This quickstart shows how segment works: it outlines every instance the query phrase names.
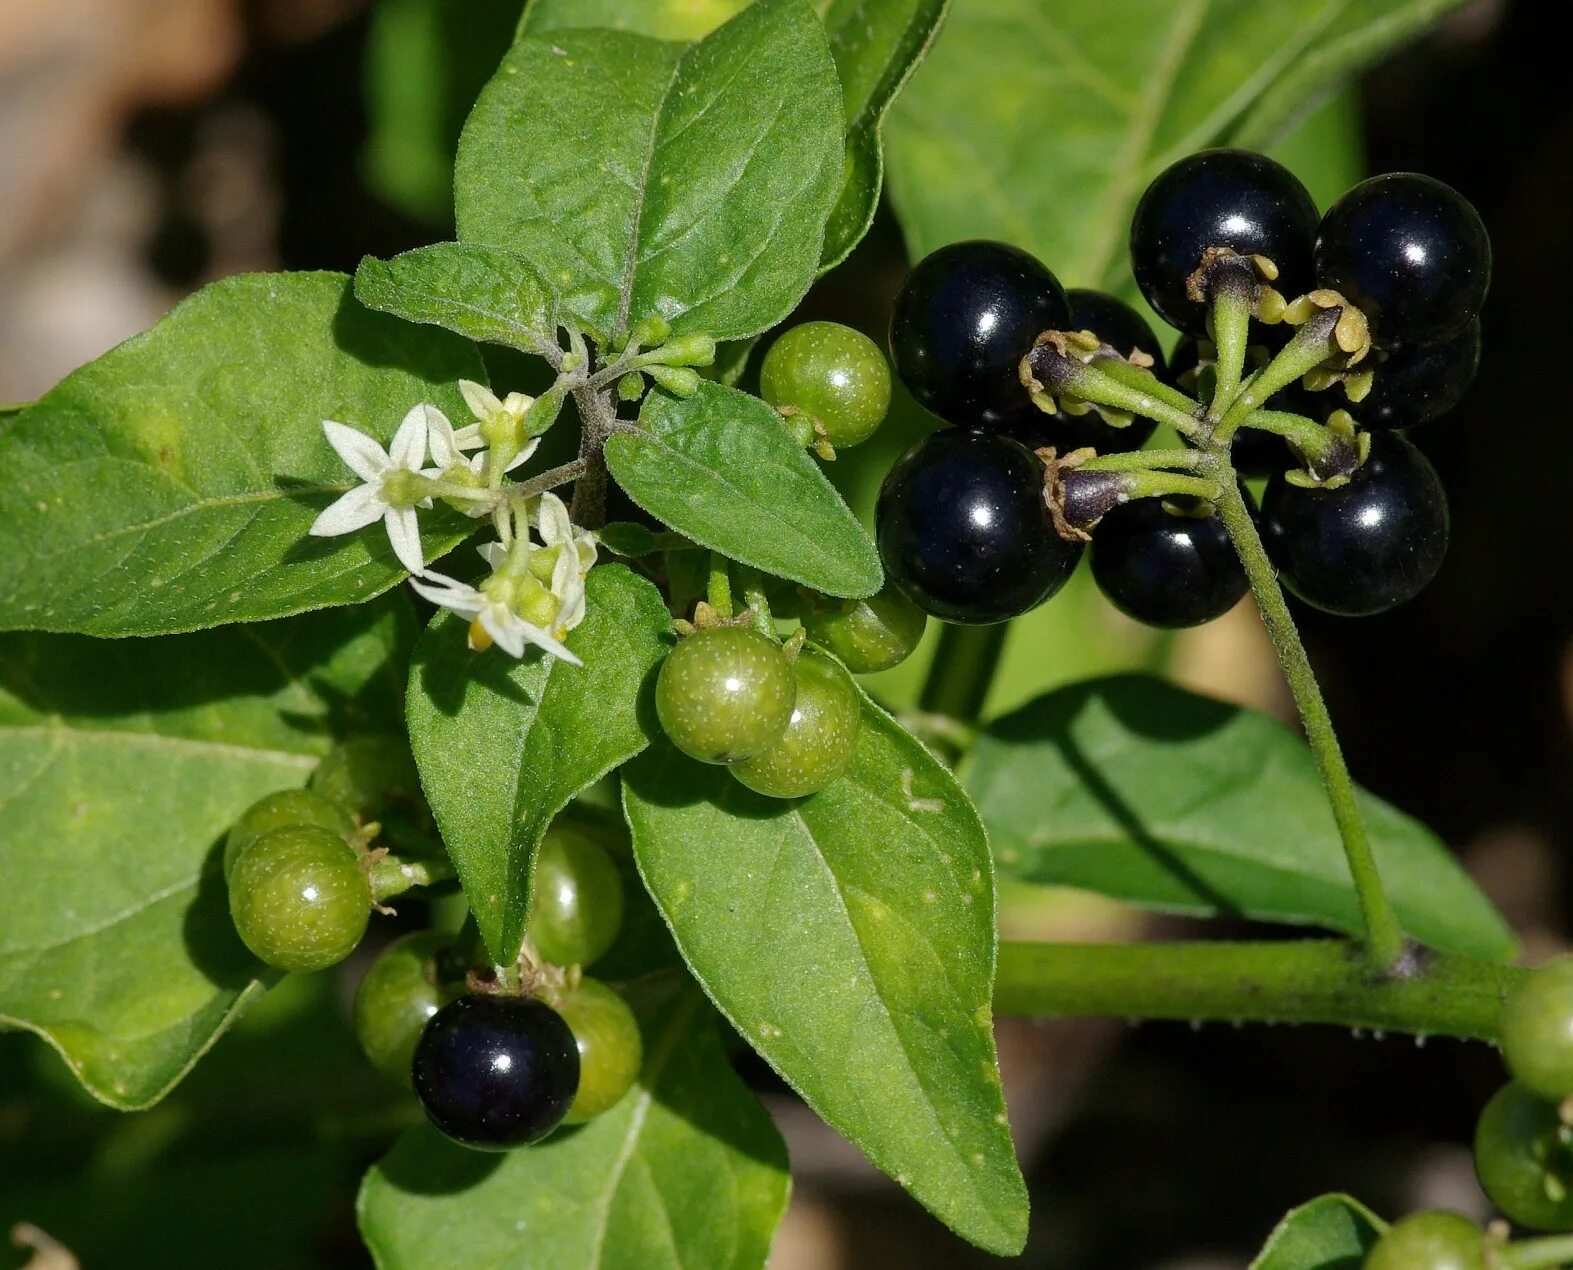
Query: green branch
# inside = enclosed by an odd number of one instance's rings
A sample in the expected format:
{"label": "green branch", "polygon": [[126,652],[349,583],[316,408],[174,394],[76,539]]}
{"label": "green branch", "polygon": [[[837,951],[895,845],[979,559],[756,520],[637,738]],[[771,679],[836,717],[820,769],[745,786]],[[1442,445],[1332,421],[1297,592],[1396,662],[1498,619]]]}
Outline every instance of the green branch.
{"label": "green branch", "polygon": [[1118,944],[1000,943],[993,1005],[997,1014],[1036,1017],[1103,1016],[1136,1019],[1284,1023],[1318,1023],[1423,1036],[1446,1035],[1495,1042],[1502,1002],[1528,971],[1465,958],[1437,955],[1407,975],[1376,976],[1357,945],[1341,939],[1283,942],[1157,942]]}

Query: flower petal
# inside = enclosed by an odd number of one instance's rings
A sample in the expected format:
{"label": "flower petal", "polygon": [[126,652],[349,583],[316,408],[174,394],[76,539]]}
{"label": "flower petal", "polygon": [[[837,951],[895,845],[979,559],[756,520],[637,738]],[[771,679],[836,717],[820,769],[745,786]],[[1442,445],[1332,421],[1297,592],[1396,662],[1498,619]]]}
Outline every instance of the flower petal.
{"label": "flower petal", "polygon": [[411,573],[420,573],[425,568],[416,512],[414,508],[388,508],[383,520],[397,560]]}
{"label": "flower petal", "polygon": [[371,524],[385,514],[388,506],[381,500],[379,487],[373,485],[359,485],[342,495],[319,514],[307,531],[314,536],[337,536],[354,532]]}
{"label": "flower petal", "polygon": [[517,619],[520,632],[525,640],[552,655],[574,666],[582,666],[583,662],[564,645],[547,632],[521,619]]}
{"label": "flower petal", "polygon": [[461,379],[458,384],[461,394],[477,420],[484,421],[503,409],[502,403],[486,386],[467,379]]}
{"label": "flower petal", "polygon": [[428,571],[424,574],[412,576],[409,580],[412,587],[421,595],[432,603],[467,617],[474,617],[490,603],[489,599],[477,590],[469,585],[441,574]]}
{"label": "flower petal", "polygon": [[501,542],[492,541],[477,548],[478,553],[486,563],[494,572],[500,568],[507,558],[508,550]]}
{"label": "flower petal", "polygon": [[427,419],[429,444],[432,462],[438,469],[447,469],[457,466],[465,461],[450,422],[442,412],[434,407],[428,407]]}
{"label": "flower petal", "polygon": [[325,419],[322,424],[327,441],[342,461],[363,481],[373,482],[389,468],[391,461],[386,451],[370,436],[344,424]]}
{"label": "flower petal", "polygon": [[411,409],[404,418],[395,434],[389,449],[390,460],[394,466],[419,472],[425,460],[429,432],[428,411],[435,409],[422,402]]}
{"label": "flower petal", "polygon": [[507,472],[511,472],[525,463],[533,456],[540,443],[540,438],[534,438],[525,444],[504,469]]}
{"label": "flower petal", "polygon": [[515,658],[520,658],[524,655],[525,643],[522,622],[501,604],[489,604],[478,612],[477,616],[482,626],[492,638],[496,645]]}
{"label": "flower petal", "polygon": [[567,508],[559,496],[549,491],[541,495],[537,510],[536,521],[539,535],[544,546],[559,546],[572,542],[573,528]]}
{"label": "flower petal", "polygon": [[453,439],[457,448],[465,451],[483,448],[485,443],[480,434],[480,425],[476,423],[454,430]]}

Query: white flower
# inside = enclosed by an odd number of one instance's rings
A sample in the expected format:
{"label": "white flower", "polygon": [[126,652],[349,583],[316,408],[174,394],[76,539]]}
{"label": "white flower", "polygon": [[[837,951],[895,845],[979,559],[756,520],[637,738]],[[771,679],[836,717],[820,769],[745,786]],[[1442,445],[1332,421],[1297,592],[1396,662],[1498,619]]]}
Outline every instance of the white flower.
{"label": "white flower", "polygon": [[[514,391],[501,400],[487,387],[474,381],[460,379],[459,385],[460,392],[478,422],[458,430],[454,434],[461,447],[467,449],[483,443],[482,425],[504,415],[511,423],[511,432],[521,437],[524,417],[535,399],[527,395]],[[512,471],[524,463],[532,456],[539,444],[539,437],[522,443],[518,451],[503,470]]]}
{"label": "white flower", "polygon": [[542,493],[536,517],[537,527],[544,547],[560,549],[553,568],[550,591],[558,600],[559,608],[555,623],[560,636],[575,628],[585,616],[585,578],[598,557],[594,535],[572,524],[566,507],[558,496],[550,492]]}
{"label": "white flower", "polygon": [[[524,655],[526,645],[534,645],[576,667],[583,662],[548,632],[524,620],[510,606],[507,586],[497,587],[495,595],[440,574],[428,571],[421,577],[411,578],[411,585],[427,599],[477,623],[498,646],[516,658]],[[480,552],[496,568],[507,557],[500,544],[489,544]]]}
{"label": "white flower", "polygon": [[308,532],[315,536],[336,536],[354,532],[382,518],[398,561],[414,574],[424,567],[415,507],[430,507],[430,498],[412,498],[409,489],[410,476],[421,476],[427,450],[430,414],[442,415],[432,406],[421,404],[412,408],[402,421],[387,452],[372,438],[344,424],[325,419],[322,426],[329,444],[349,468],[365,482],[342,495],[316,518]]}

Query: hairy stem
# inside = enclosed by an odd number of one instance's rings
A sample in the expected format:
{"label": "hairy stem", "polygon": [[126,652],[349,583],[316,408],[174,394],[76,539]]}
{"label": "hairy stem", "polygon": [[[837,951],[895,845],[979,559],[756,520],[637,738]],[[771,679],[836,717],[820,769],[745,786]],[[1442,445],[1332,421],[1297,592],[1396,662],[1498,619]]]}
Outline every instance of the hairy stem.
{"label": "hairy stem", "polygon": [[1573,1261],[1573,1235],[1564,1234],[1526,1240],[1508,1245],[1497,1250],[1492,1264],[1502,1270],[1555,1270]]}
{"label": "hairy stem", "polygon": [[1133,471],[1173,469],[1178,470],[1197,470],[1207,465],[1208,460],[1202,451],[1192,449],[1154,449],[1123,453],[1101,454],[1078,467],[1077,471]]}
{"label": "hairy stem", "polygon": [[722,619],[730,619],[733,615],[733,601],[728,560],[718,553],[712,552],[709,559],[707,589],[707,601]]}
{"label": "hairy stem", "polygon": [[1153,942],[1120,944],[1000,943],[993,1005],[998,1014],[1038,1017],[1108,1016],[1133,1019],[1326,1024],[1423,1036],[1446,1035],[1495,1042],[1503,1000],[1528,971],[1465,958],[1436,955],[1406,975],[1376,976],[1359,946],[1344,940],[1327,939],[1285,942]]}
{"label": "hairy stem", "polygon": [[1215,425],[1221,416],[1222,407],[1234,397],[1240,387],[1247,353],[1251,303],[1254,284],[1250,266],[1243,262],[1229,261],[1214,272],[1209,297],[1210,326],[1216,350],[1213,393],[1207,417]]}
{"label": "hairy stem", "polygon": [[1272,566],[1229,464],[1220,458],[1218,512],[1247,574],[1259,610],[1276,650],[1329,797],[1364,920],[1367,953],[1375,967],[1391,968],[1403,952],[1404,940],[1385,893],[1356,799],[1355,792],[1326,704]]}
{"label": "hairy stem", "polygon": [[607,474],[603,452],[605,441],[615,429],[615,414],[607,393],[582,385],[573,389],[573,396],[581,417],[581,440],[578,460],[583,466],[582,473],[576,481],[570,515],[572,522],[586,528],[597,529],[604,523]]}

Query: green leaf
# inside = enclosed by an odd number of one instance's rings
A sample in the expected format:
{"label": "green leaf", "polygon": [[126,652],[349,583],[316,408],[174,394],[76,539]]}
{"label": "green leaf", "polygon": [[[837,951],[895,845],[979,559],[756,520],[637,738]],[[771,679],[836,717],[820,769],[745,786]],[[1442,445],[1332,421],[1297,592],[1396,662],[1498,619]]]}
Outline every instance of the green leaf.
{"label": "green leaf", "polygon": [[1027,1230],[1027,1199],[1006,1122],[990,1021],[995,948],[993,873],[981,824],[959,785],[927,751],[883,712],[867,703],[858,751],[849,774],[811,798],[793,802],[755,796],[723,769],[695,763],[661,741],[624,770],[624,804],[642,874],[689,967],[733,1025],[817,1112],[957,1233],[998,1254],[1019,1252]]}
{"label": "green leaf", "polygon": [[1345,1194],[1325,1194],[1289,1212],[1271,1234],[1261,1252],[1251,1264],[1250,1270],[1360,1270],[1366,1255],[1386,1230],[1386,1224],[1360,1202]]}
{"label": "green leaf", "polygon": [[1295,0],[1265,6],[1252,0],[1126,0],[1115,23],[1102,8],[1075,0],[993,0],[958,7],[936,48],[895,107],[887,132],[891,191],[913,260],[950,241],[971,237],[1001,238],[1034,252],[1069,285],[1127,286],[1126,237],[1134,204],[1151,178],[1178,157],[1208,146],[1236,142],[1262,147],[1276,141],[1305,108],[1318,104],[1351,75],[1463,0]]}
{"label": "green leaf", "polygon": [[684,1270],[754,1270],[763,1265],[789,1193],[785,1146],[770,1119],[728,1065],[712,1020],[699,994],[690,988],[642,1014],[646,1059],[640,1081],[618,1106],[580,1128],[560,1132],[536,1146],[496,1156],[476,1154],[425,1128],[410,1132],[366,1177],[357,1207],[362,1234],[382,1270],[414,1270],[461,1265],[511,1266],[523,1270]]}
{"label": "green leaf", "polygon": [[[423,400],[468,415],[455,384],[460,377],[485,380],[484,368],[473,345],[446,333],[418,328],[359,307],[343,274],[245,275],[213,284],[180,305],[158,325],[72,374],[0,433],[0,626],[106,635],[160,634],[273,617],[370,598],[405,577],[379,525],[339,539],[311,539],[306,532],[324,505],[357,482],[324,439],[321,420],[335,419],[370,433],[385,446],[408,410]],[[427,518],[449,530],[425,538],[429,558],[474,527],[456,516]]]}
{"label": "green leaf", "polygon": [[879,201],[884,165],[881,133],[886,112],[938,34],[950,0],[830,0],[821,9],[843,90],[846,119],[846,167],[841,190],[826,233],[822,267],[829,268],[842,261],[867,231]]}
{"label": "green leaf", "polygon": [[618,431],[606,442],[605,455],[611,473],[636,504],[682,534],[733,559],[835,596],[866,596],[879,589],[883,576],[875,546],[808,453],[792,441],[778,413],[757,397],[706,380],[692,397],[678,399],[656,390],[648,395],[640,414],[641,430]]}
{"label": "green leaf", "polygon": [[795,307],[814,277],[842,166],[842,99],[823,28],[805,0],[762,0],[690,47],[621,32],[560,30],[519,40],[478,101],[461,140],[456,173],[457,221],[461,240],[510,248],[528,257],[568,310],[602,337],[617,337],[645,317],[665,317],[675,333],[706,332],[720,339],[746,338],[775,324]]}
{"label": "green leaf", "polygon": [[451,614],[439,614],[421,640],[412,669],[408,699],[408,727],[423,786],[487,946],[498,963],[512,963],[523,940],[531,862],[550,821],[576,794],[643,749],[654,729],[645,684],[668,648],[669,615],[656,588],[621,565],[602,565],[588,574],[586,619],[564,641],[585,663],[580,668],[533,652],[518,661],[494,651],[479,656],[466,646],[467,623]]}
{"label": "green leaf", "polygon": [[355,294],[361,305],[417,323],[439,326],[477,342],[501,345],[527,353],[539,353],[543,347],[556,346],[552,296],[524,258],[503,250],[456,243],[444,243],[407,252],[388,261],[366,256],[355,273]]}
{"label": "green leaf", "polygon": [[[962,777],[984,817],[1001,871],[1024,880],[1081,887],[1151,908],[1197,914],[1240,914],[1254,919],[1323,926],[1352,935],[1363,927],[1334,821],[1312,755],[1301,739],[1268,715],[1198,696],[1149,676],[1132,675],[1093,680],[1061,689],[989,724],[967,761]],[[1508,927],[1438,839],[1419,823],[1363,790],[1359,801],[1388,894],[1406,933],[1442,951],[1492,959],[1510,959],[1517,946]]]}
{"label": "green leaf", "polygon": [[401,680],[414,625],[406,602],[396,597],[369,609],[335,610],[274,623],[138,641],[104,641],[82,637],[0,636],[0,938],[0,1024],[24,1027],[48,1039],[94,1096],[120,1109],[146,1107],[168,1091],[261,988],[262,967],[242,947],[230,923],[216,844],[249,803],[273,789],[300,785],[337,735],[398,730]]}

